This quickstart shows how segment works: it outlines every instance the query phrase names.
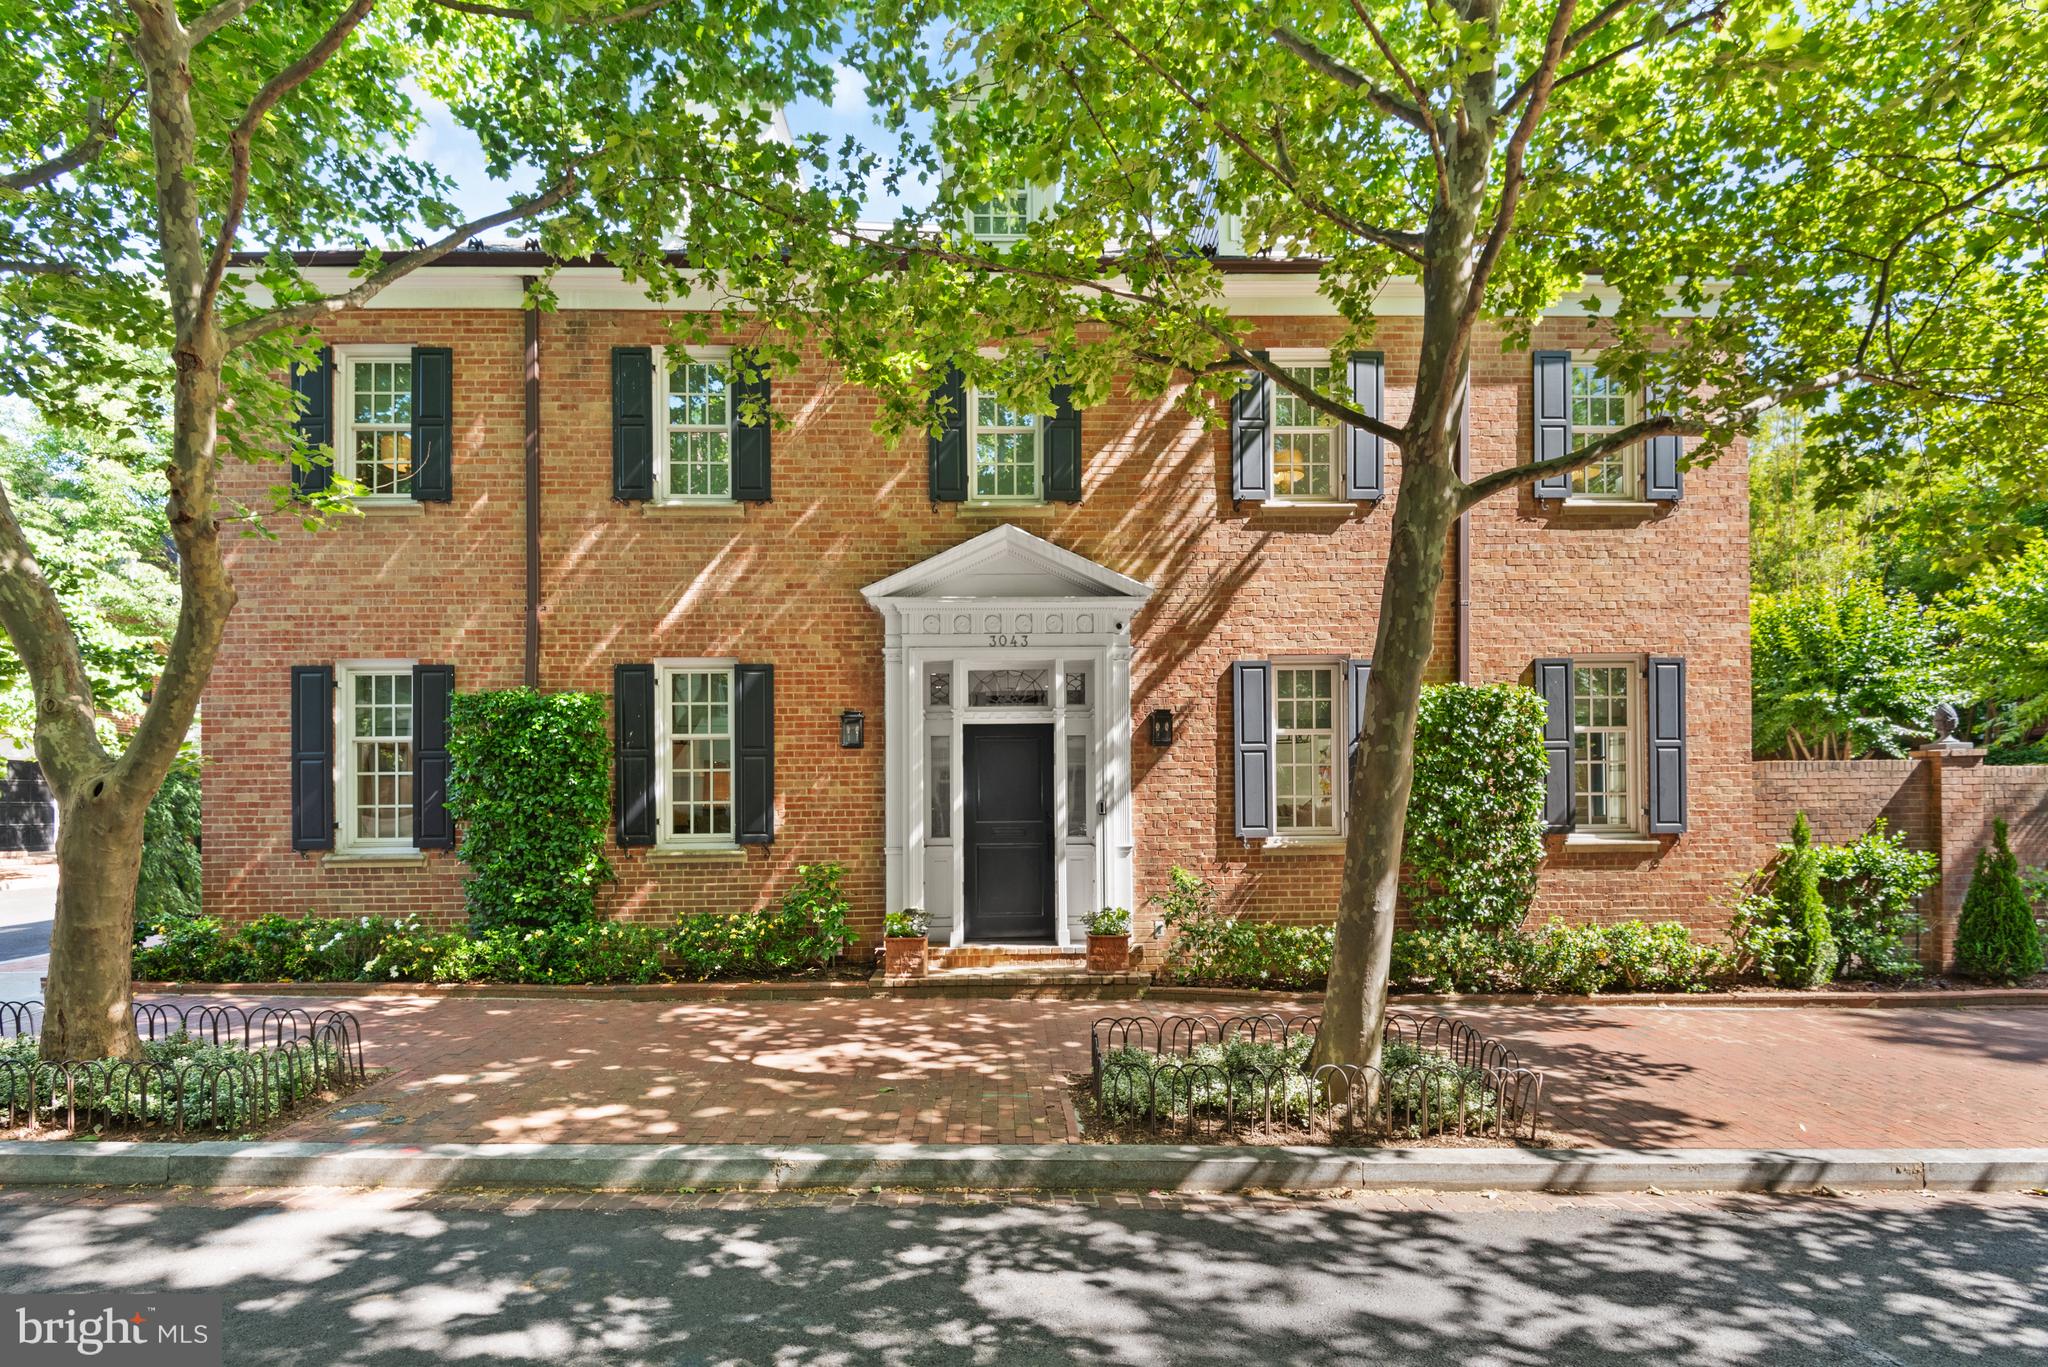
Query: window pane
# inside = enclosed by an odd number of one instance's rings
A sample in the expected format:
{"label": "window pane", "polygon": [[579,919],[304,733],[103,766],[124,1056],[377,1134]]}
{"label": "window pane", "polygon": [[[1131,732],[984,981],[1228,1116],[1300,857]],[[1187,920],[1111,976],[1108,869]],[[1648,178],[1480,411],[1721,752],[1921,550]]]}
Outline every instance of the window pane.
{"label": "window pane", "polygon": [[932,839],[950,839],[951,774],[950,769],[950,735],[933,735],[930,740],[929,775],[930,802],[929,825]]}
{"label": "window pane", "polygon": [[1575,732],[1574,737],[1574,811],[1577,824],[1585,828],[1634,829],[1635,819],[1631,793],[1630,666],[1619,664],[1577,666],[1573,672]]}
{"label": "window pane", "polygon": [[730,672],[723,669],[673,671],[670,676],[669,817],[671,835],[683,837],[719,837],[731,834],[732,778],[730,722]]}
{"label": "window pane", "polygon": [[1326,666],[1283,667],[1275,671],[1275,757],[1276,829],[1291,833],[1336,833],[1335,716],[1335,669]]}
{"label": "window pane", "polygon": [[1071,735],[1066,738],[1067,798],[1067,812],[1066,833],[1071,837],[1084,838],[1089,834],[1093,805],[1089,798],[1088,765],[1088,739],[1081,735]]}
{"label": "window pane", "polygon": [[725,498],[730,497],[730,400],[728,371],[722,363],[709,361],[684,361],[674,364],[669,371],[667,467],[664,488],[668,497]]}
{"label": "window pane", "polygon": [[[1336,432],[1334,419],[1298,397],[1275,385],[1273,431],[1273,489],[1278,498],[1329,499],[1335,497]],[[1320,391],[1330,383],[1332,372],[1329,366],[1286,367],[1286,374]]]}

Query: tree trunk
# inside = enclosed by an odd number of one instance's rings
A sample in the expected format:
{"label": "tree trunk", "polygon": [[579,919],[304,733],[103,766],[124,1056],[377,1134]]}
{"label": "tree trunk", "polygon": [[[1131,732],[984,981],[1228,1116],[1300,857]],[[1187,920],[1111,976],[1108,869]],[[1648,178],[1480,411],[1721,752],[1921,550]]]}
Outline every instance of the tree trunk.
{"label": "tree trunk", "polygon": [[1328,989],[1312,1063],[1379,1067],[1420,692],[1434,641],[1437,600],[1459,495],[1447,450],[1424,442],[1404,451],[1359,751],[1350,780],[1350,817]]}
{"label": "tree trunk", "polygon": [[131,966],[135,904],[143,819],[152,794],[123,791],[105,777],[90,779],[62,801],[57,849],[59,876],[40,1052],[46,1060],[135,1058],[141,1053],[132,1015]]}

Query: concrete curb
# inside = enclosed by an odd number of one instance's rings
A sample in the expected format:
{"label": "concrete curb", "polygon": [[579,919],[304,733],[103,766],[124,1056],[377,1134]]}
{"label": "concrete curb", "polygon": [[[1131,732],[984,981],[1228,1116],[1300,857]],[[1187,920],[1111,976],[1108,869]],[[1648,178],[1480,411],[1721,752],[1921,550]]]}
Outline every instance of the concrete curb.
{"label": "concrete curb", "polygon": [[[869,980],[721,982],[632,985],[564,985],[380,983],[289,983],[196,984],[135,982],[134,993],[156,997],[331,998],[425,997],[540,1000],[771,1001],[905,997],[978,997],[1055,1000],[1136,999],[1160,1003],[1236,1003],[1313,1008],[1321,1004],[1321,993],[1139,985],[1134,982],[1077,985],[1040,981],[971,980],[953,983],[927,977],[921,985],[879,985]],[[1880,1009],[2048,1007],[2048,988],[1929,989],[1897,991],[1824,990],[1811,992],[1617,993],[1583,996],[1527,994],[1395,994],[1388,999],[1393,1009],[1472,1006],[1550,1007],[1611,1006]]]}
{"label": "concrete curb", "polygon": [[89,1185],[196,1187],[354,1187],[620,1190],[856,1188],[1229,1192],[1253,1189],[1307,1191],[1378,1189],[1584,1193],[1798,1191],[1816,1188],[1976,1191],[2048,1186],[2048,1149],[1731,1150],[1345,1149],[1146,1145],[842,1145],[360,1144],[271,1142],[65,1143],[0,1142],[0,1186]]}

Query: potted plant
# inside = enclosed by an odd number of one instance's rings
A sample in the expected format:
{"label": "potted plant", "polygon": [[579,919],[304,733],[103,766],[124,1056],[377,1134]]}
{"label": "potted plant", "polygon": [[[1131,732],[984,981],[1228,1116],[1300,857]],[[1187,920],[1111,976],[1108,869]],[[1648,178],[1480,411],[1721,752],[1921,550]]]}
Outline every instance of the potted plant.
{"label": "potted plant", "polygon": [[886,914],[884,929],[884,973],[886,977],[917,977],[926,975],[928,965],[927,916],[922,909],[910,908]]}
{"label": "potted plant", "polygon": [[1088,944],[1086,962],[1089,971],[1100,973],[1122,973],[1130,971],[1130,912],[1123,907],[1104,907],[1090,914],[1087,919]]}

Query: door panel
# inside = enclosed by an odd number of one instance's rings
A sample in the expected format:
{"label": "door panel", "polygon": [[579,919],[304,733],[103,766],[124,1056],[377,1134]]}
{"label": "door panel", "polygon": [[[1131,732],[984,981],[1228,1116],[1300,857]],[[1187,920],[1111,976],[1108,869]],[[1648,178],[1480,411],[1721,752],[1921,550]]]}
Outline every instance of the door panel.
{"label": "door panel", "polygon": [[1054,941],[1053,838],[1053,728],[1048,725],[992,725],[964,727],[966,939],[979,941],[1048,942]]}

